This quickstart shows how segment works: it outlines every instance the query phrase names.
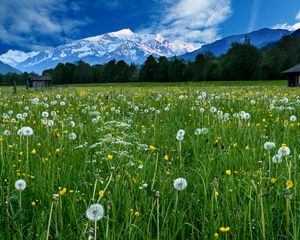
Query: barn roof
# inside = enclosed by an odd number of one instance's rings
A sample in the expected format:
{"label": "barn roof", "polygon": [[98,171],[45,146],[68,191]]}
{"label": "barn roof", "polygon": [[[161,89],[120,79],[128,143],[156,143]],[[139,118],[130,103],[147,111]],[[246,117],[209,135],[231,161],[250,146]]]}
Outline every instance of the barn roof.
{"label": "barn roof", "polygon": [[300,64],[298,64],[282,72],[283,74],[287,74],[300,73]]}
{"label": "barn roof", "polygon": [[51,81],[52,80],[51,77],[47,76],[42,76],[32,75],[28,77],[31,79],[29,80],[34,81]]}

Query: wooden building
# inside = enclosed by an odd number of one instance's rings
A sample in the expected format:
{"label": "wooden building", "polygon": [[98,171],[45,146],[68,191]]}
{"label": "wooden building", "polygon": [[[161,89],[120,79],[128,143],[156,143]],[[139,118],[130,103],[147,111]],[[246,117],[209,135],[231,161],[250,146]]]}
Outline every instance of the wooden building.
{"label": "wooden building", "polygon": [[45,87],[50,88],[50,82],[52,81],[51,77],[47,76],[30,75],[28,80],[27,83],[27,87],[30,88],[47,88]]}
{"label": "wooden building", "polygon": [[291,87],[300,87],[300,64],[298,64],[282,72],[283,75],[287,77],[288,81],[288,86]]}

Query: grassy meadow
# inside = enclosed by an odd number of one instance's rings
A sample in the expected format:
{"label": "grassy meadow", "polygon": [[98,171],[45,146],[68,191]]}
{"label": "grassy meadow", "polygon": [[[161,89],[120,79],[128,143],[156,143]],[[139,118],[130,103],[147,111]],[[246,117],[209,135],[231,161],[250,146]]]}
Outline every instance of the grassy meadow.
{"label": "grassy meadow", "polygon": [[[286,87],[286,81],[273,82],[229,82],[170,84],[111,84],[74,86],[67,88],[56,87],[52,89],[26,92],[21,86],[15,96],[9,87],[0,88],[0,103],[1,123],[0,136],[0,239],[43,239],[225,239],[300,239],[300,170],[298,165],[300,154],[300,89]],[[90,209],[95,204],[101,208]]]}

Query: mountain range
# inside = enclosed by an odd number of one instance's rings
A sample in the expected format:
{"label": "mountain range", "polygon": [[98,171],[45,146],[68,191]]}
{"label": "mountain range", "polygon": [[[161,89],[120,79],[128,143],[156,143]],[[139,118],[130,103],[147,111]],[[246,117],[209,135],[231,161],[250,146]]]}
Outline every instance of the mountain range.
{"label": "mountain range", "polygon": [[216,41],[210,44],[203,45],[201,48],[189,53],[186,53],[178,58],[189,61],[194,61],[197,55],[202,53],[209,52],[213,53],[216,57],[227,52],[230,48],[233,43],[240,43],[244,42],[246,37],[248,37],[253,45],[260,49],[272,43],[279,41],[283,36],[293,34],[293,33],[287,30],[281,29],[274,29],[264,28],[259,30],[248,33],[237,35],[233,35]]}
{"label": "mountain range", "polygon": [[2,74],[13,73],[17,73],[17,74],[21,73],[20,71],[7,64],[6,64],[1,61],[0,62],[0,73]]}
{"label": "mountain range", "polygon": [[[0,61],[11,66],[16,69],[23,71],[41,73],[46,69],[53,68],[59,63],[74,62],[82,60],[90,64],[103,64],[113,59],[118,60],[123,60],[129,63],[142,64],[150,54],[156,57],[165,56],[169,58],[176,56],[181,59],[188,61],[194,61],[196,56],[200,53],[211,52],[216,56],[226,53],[234,42],[243,42],[247,35],[250,39],[251,43],[258,48],[262,48],[268,45],[278,41],[285,35],[300,35],[299,30],[292,33],[289,30],[264,28],[259,30],[248,33],[226,37],[218,40],[210,44],[203,45],[198,50],[193,44],[177,41],[172,41],[159,34],[147,34],[135,33],[128,29],[124,29],[119,31],[82,39],[74,41],[68,44],[39,52],[32,52],[26,53],[21,51],[11,50],[4,54],[0,55]],[[0,73],[3,73],[0,68]]]}
{"label": "mountain range", "polygon": [[197,49],[194,46],[194,45],[178,41],[171,41],[158,34],[154,35],[150,34],[138,34],[133,32],[129,29],[124,29],[120,31],[108,33],[71,42],[70,44],[59,46],[55,48],[39,52],[24,53],[19,51],[13,51],[11,50],[4,54],[0,55],[0,60],[22,71],[41,73],[43,70],[55,67],[59,63],[74,62],[82,60],[90,64],[99,64],[106,63],[112,59],[119,60],[123,60],[130,63],[142,64],[149,55],[152,55],[156,57],[162,56],[171,57],[176,55],[180,55]]}

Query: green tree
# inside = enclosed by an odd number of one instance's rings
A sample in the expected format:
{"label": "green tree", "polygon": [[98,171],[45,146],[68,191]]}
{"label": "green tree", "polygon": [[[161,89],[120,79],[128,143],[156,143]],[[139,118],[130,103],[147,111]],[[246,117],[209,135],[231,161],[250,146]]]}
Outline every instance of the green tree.
{"label": "green tree", "polygon": [[139,78],[140,81],[143,82],[152,82],[156,80],[155,77],[157,76],[156,72],[157,70],[158,64],[155,58],[151,55],[150,55],[145,62],[141,67]]}
{"label": "green tree", "polygon": [[221,58],[222,66],[222,78],[225,80],[256,80],[260,78],[260,74],[262,58],[261,52],[254,46],[247,42],[245,43],[234,43],[227,53]]}

